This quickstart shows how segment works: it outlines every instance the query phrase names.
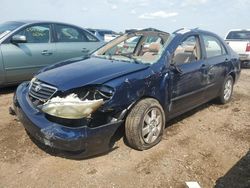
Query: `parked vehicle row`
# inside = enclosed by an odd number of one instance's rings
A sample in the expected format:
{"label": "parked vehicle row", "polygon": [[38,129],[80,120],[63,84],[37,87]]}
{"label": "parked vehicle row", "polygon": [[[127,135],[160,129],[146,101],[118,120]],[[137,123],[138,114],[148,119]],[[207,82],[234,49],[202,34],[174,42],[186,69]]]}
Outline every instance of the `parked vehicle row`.
{"label": "parked vehicle row", "polygon": [[230,30],[226,36],[225,40],[230,47],[239,55],[241,61],[242,67],[250,67],[250,29],[243,30],[241,29],[238,29],[234,30]]}
{"label": "parked vehicle row", "polygon": [[84,56],[88,56],[90,52],[105,44],[101,41],[90,32],[77,26],[63,23],[40,21],[16,21],[14,22],[7,22],[0,25],[0,87],[16,84],[26,80],[30,80],[35,72],[46,66],[51,65],[57,62],[75,57]]}
{"label": "parked vehicle row", "polygon": [[[150,29],[146,29],[127,33],[115,39],[98,49],[85,59],[77,59],[65,61],[45,68],[30,81],[22,83],[17,89],[14,99],[15,110],[21,122],[30,135],[49,147],[76,152],[84,156],[100,153],[108,150],[115,134],[119,127],[125,125],[125,136],[129,145],[138,150],[148,149],[160,142],[165,126],[165,122],[175,117],[215,98],[223,104],[229,102],[232,96],[233,87],[240,75],[240,62],[237,54],[219,37],[213,33],[197,29],[191,30],[181,29],[171,34],[166,32]],[[128,41],[135,42],[128,50],[127,45]]]}

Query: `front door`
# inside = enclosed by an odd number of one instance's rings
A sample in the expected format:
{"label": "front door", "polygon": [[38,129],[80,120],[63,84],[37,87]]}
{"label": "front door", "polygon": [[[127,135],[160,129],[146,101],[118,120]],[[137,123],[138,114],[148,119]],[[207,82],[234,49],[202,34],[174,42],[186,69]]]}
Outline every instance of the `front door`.
{"label": "front door", "polygon": [[201,47],[200,38],[194,35],[188,37],[181,42],[175,50],[172,62],[173,64],[171,65],[172,69],[170,73],[172,78],[171,79],[171,89],[170,94],[171,92],[170,114],[179,114],[201,103],[204,99],[204,91],[206,86],[204,80],[204,71],[203,67],[205,67],[204,62],[202,59]]}
{"label": "front door", "polygon": [[26,36],[27,43],[15,43],[9,42],[1,44],[1,51],[2,51],[6,80],[8,84],[13,83],[17,83],[25,80],[29,80],[35,72],[36,73],[39,69],[45,66],[55,63],[54,55],[55,44],[51,42],[51,28],[50,24],[37,24],[35,25],[29,26],[23,29],[19,32],[14,34],[22,35]]}

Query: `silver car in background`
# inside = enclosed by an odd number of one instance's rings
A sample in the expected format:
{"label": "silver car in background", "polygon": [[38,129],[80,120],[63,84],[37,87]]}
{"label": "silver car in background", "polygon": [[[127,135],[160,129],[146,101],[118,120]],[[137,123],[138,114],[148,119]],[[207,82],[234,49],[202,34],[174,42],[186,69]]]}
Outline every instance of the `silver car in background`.
{"label": "silver car in background", "polygon": [[90,53],[104,44],[104,43],[91,33],[80,27],[73,25],[64,23],[43,21],[13,21],[0,24],[0,87],[17,84],[23,81],[31,79],[34,73],[46,66],[68,59],[78,57],[86,57]]}

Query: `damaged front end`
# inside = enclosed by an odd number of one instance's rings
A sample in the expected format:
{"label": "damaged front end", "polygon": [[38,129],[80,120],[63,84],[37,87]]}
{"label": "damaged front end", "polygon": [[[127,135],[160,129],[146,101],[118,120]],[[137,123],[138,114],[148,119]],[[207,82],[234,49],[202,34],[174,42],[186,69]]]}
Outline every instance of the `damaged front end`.
{"label": "damaged front end", "polygon": [[64,92],[58,90],[52,86],[38,80],[34,80],[30,83],[22,83],[17,89],[14,99],[14,103],[18,118],[22,123],[25,128],[30,135],[49,147],[55,148],[64,151],[81,152],[83,157],[85,157],[109,151],[113,144],[112,139],[118,129],[123,122],[123,120],[114,120],[112,117],[112,112],[106,109],[105,106],[112,98],[114,89],[104,86],[89,86]]}
{"label": "damaged front end", "polygon": [[[115,119],[114,118],[112,113],[112,109],[109,109],[107,104],[111,99],[114,94],[114,89],[108,86],[98,85],[92,85],[79,88],[75,88],[67,91],[61,91],[54,88],[55,93],[48,89],[53,87],[34,79],[30,82],[29,91],[29,96],[30,100],[34,105],[37,109],[44,113],[46,118],[51,121],[65,126],[74,127],[87,126],[92,127],[96,127],[106,123],[108,123]],[[51,91],[52,95],[47,94],[48,91]],[[47,98],[42,96],[47,96]]]}

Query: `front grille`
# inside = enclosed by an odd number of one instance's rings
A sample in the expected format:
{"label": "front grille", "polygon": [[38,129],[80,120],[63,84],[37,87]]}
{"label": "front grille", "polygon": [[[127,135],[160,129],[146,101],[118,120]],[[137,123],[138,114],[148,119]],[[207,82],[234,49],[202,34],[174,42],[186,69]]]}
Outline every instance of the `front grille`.
{"label": "front grille", "polygon": [[39,81],[34,81],[30,87],[29,94],[31,97],[39,100],[43,102],[45,102],[49,99],[57,92],[57,88],[54,87],[47,84],[43,83]]}

